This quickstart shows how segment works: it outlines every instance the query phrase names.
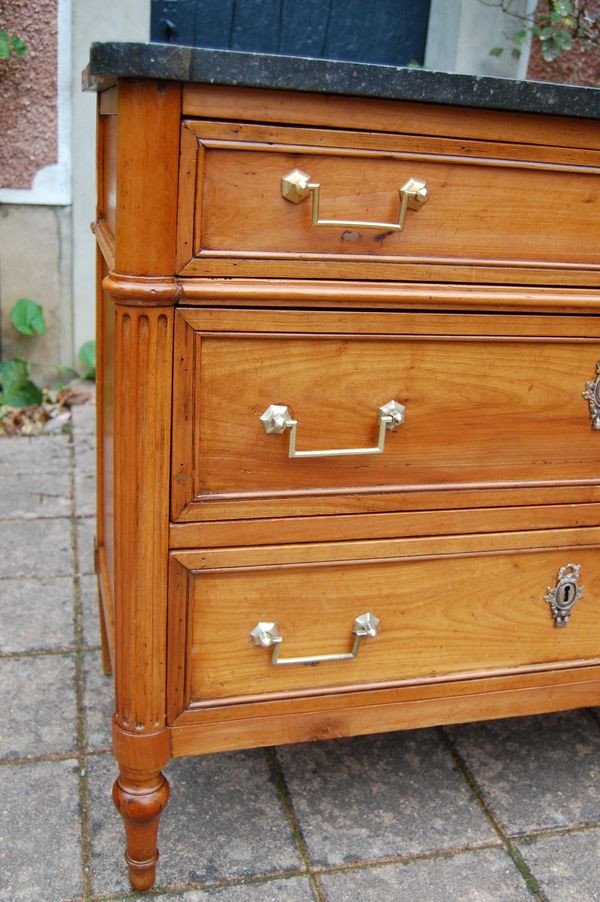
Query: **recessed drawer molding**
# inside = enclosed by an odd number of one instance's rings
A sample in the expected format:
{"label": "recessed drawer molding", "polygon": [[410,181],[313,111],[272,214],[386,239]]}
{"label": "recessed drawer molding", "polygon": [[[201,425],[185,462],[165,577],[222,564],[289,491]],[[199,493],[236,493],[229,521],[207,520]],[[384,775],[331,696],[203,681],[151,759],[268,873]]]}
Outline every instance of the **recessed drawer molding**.
{"label": "recessed drawer molding", "polygon": [[310,129],[191,120],[184,122],[178,220],[178,272],[185,276],[214,277],[358,279],[472,283],[597,286],[600,257],[597,245],[580,237],[598,233],[600,186],[598,153],[590,151],[566,154],[551,146],[543,150],[518,141],[452,141],[440,136],[427,138],[401,133],[391,135],[335,129]]}
{"label": "recessed drawer molding", "polygon": [[[594,322],[589,317],[580,327],[585,338],[556,335],[544,320],[540,325],[548,334],[525,335],[519,316],[507,323],[513,334],[489,335],[487,322],[481,321],[482,334],[452,334],[464,327],[464,315],[438,314],[434,325],[441,334],[422,331],[420,318],[390,316],[385,334],[377,315],[362,313],[354,332],[331,332],[317,311],[303,312],[301,331],[281,313],[254,310],[254,330],[241,329],[237,312],[223,311],[214,325],[209,313],[181,308],[177,313],[173,451],[172,511],[174,520],[234,519],[238,516],[303,516],[314,512],[316,504],[335,495],[335,514],[353,513],[360,492],[362,510],[376,511],[383,491],[387,510],[396,510],[409,493],[419,491],[525,487],[550,481],[555,485],[598,481],[598,447],[582,392],[600,357]],[[588,387],[597,404],[600,387]]]}

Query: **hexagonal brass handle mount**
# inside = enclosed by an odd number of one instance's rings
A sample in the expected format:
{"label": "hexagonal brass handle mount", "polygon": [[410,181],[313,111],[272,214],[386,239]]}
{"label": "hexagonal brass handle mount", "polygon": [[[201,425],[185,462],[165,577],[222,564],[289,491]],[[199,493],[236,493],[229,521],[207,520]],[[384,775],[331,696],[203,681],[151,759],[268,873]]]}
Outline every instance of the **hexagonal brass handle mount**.
{"label": "hexagonal brass handle mount", "polygon": [[353,228],[354,229],[374,229],[382,231],[403,231],[407,212],[409,209],[417,211],[427,202],[429,194],[426,182],[412,177],[399,189],[400,199],[400,208],[397,221],[391,223],[371,221],[351,220],[335,220],[321,219],[319,215],[320,209],[320,184],[312,181],[308,174],[299,169],[294,169],[281,178],[281,191],[282,197],[292,203],[297,204],[312,196],[311,224],[315,226]]}
{"label": "hexagonal brass handle mount", "polygon": [[352,648],[349,652],[285,658],[280,657],[282,638],[275,622],[258,622],[250,633],[253,643],[258,646],[272,649],[271,664],[276,665],[305,664],[311,664],[328,661],[337,661],[350,660],[357,657],[362,638],[377,637],[380,621],[374,614],[367,612],[355,618],[352,629],[352,633],[354,637]]}
{"label": "hexagonal brass handle mount", "polygon": [[266,434],[282,434],[289,428],[289,442],[288,457],[293,458],[312,458],[342,456],[381,454],[385,449],[386,432],[394,430],[405,421],[405,407],[393,400],[378,408],[377,416],[379,427],[378,442],[377,446],[362,448],[339,448],[319,450],[309,450],[299,451],[296,447],[296,433],[299,421],[293,418],[290,408],[285,405],[271,404],[259,418]]}

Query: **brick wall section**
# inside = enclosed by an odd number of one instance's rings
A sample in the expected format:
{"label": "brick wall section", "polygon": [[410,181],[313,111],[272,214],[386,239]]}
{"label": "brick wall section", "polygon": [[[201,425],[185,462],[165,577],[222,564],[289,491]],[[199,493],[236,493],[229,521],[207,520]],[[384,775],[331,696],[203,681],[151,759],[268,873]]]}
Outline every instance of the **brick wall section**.
{"label": "brick wall section", "polygon": [[19,35],[27,43],[28,53],[25,58],[11,57],[0,62],[0,188],[30,188],[36,172],[45,166],[57,162],[57,0],[0,0],[0,21],[2,28]]}
{"label": "brick wall section", "polygon": [[[600,86],[600,48],[594,48],[582,41],[575,42],[572,50],[562,54],[554,61],[550,63],[544,60],[541,53],[540,41],[535,40],[532,44],[531,53],[527,77],[532,80],[557,82],[593,86]],[[600,12],[600,0],[592,0],[587,4],[592,12]],[[540,10],[544,5],[544,0],[539,3]]]}

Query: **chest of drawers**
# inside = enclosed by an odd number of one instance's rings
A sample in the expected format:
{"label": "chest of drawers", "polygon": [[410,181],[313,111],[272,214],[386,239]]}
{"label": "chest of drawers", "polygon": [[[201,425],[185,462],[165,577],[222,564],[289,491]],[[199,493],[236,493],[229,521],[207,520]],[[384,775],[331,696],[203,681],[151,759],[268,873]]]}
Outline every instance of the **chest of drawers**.
{"label": "chest of drawers", "polygon": [[99,95],[98,211],[99,501],[97,552],[105,667],[115,675],[114,749],[121,770],[113,794],[127,831],[127,860],[133,887],[147,890],[154,880],[158,821],[169,794],[161,769],[170,757],[596,705],[600,696],[600,140],[598,91],[525,85],[381,68],[144,45],[97,45],[92,51],[90,74]]}

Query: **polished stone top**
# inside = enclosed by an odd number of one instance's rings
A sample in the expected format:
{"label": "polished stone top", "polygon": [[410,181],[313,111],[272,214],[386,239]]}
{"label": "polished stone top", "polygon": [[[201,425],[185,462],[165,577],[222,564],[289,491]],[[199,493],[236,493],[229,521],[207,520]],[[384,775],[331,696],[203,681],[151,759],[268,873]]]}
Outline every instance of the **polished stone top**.
{"label": "polished stone top", "polygon": [[362,63],[293,57],[280,55],[199,48],[153,43],[96,43],[91,46],[89,65],[84,73],[84,88],[99,89],[116,77],[149,78],[201,83],[253,87],[390,99],[410,100],[467,107],[563,115],[572,117],[600,119],[600,89],[596,88],[437,72],[428,70]]}

